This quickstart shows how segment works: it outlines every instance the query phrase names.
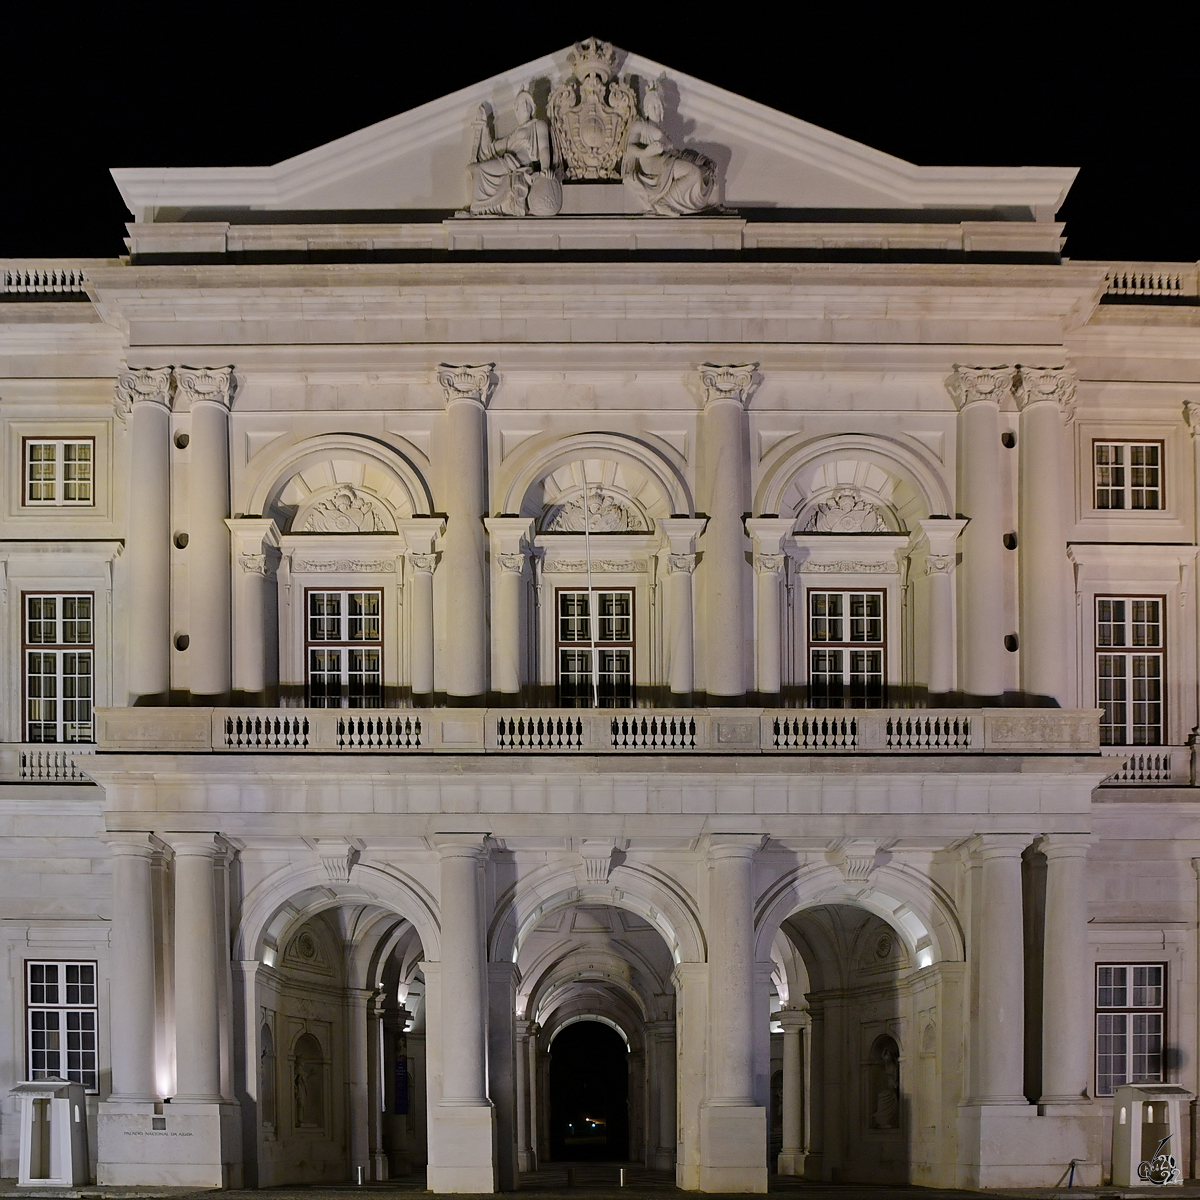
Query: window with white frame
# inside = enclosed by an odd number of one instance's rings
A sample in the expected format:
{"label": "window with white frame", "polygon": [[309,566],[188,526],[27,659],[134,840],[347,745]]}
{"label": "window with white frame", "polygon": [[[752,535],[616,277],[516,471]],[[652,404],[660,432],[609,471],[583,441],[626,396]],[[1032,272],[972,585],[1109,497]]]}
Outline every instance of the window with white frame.
{"label": "window with white frame", "polygon": [[377,589],[313,590],[306,592],[306,651],[308,704],[318,708],[379,708],[382,703],[382,662],[383,656],[382,591]]}
{"label": "window with white frame", "polygon": [[1102,709],[1100,732],[1102,745],[1161,745],[1164,739],[1165,642],[1163,621],[1164,597],[1124,597],[1102,596],[1095,599],[1096,704]]}
{"label": "window with white frame", "polygon": [[24,443],[25,478],[24,502],[25,506],[90,506],[94,504],[94,439],[58,440],[26,439]]}
{"label": "window with white frame", "polygon": [[26,980],[27,1078],[34,1081],[58,1077],[82,1084],[87,1091],[97,1091],[98,1065],[97,1027],[97,969],[96,962],[26,961]]}
{"label": "window with white frame", "polygon": [[1158,510],[1162,508],[1163,483],[1162,472],[1163,442],[1137,442],[1093,441],[1094,480],[1094,505],[1097,510]]}
{"label": "window with white frame", "polygon": [[618,707],[630,705],[633,699],[634,643],[634,593],[632,589],[604,590],[576,590],[560,589],[557,594],[557,644],[559,699],[564,706],[590,706],[597,703],[602,707]]}
{"label": "window with white frame", "polygon": [[1166,1014],[1166,965],[1162,963],[1143,964],[1097,964],[1096,969],[1096,1038],[1095,1083],[1097,1096],[1111,1096],[1117,1087],[1130,1082],[1161,1082],[1163,1078],[1163,1060]]}
{"label": "window with white frame", "polygon": [[92,594],[24,594],[24,675],[26,718],[25,738],[29,742],[90,742],[93,738],[94,606]]}
{"label": "window with white frame", "polygon": [[808,593],[808,676],[809,702],[815,707],[877,707],[882,705],[885,685],[885,593],[881,591],[837,591],[812,589]]}

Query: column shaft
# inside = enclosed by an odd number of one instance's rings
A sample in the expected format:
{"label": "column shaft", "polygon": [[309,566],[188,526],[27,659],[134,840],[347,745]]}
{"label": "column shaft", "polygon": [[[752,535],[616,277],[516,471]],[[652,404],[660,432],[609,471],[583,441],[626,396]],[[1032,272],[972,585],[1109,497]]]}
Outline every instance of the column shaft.
{"label": "column shaft", "polygon": [[1070,626],[1073,590],[1066,544],[1061,444],[1063,433],[1059,404],[1054,400],[1031,399],[1027,393],[1020,417],[1019,506],[1020,648],[1022,688],[1027,694],[1050,697],[1065,706],[1071,702],[1070,665],[1073,659]]}
{"label": "column shaft", "polygon": [[479,399],[453,398],[447,408],[445,477],[447,522],[441,571],[448,622],[444,678],[447,694],[461,697],[483,695],[487,685],[487,624],[483,518],[486,508],[485,410]]}
{"label": "column shaft", "polygon": [[433,579],[434,555],[410,554],[409,559],[412,568],[410,580],[411,628],[410,661],[411,691],[417,695],[430,695],[434,690],[434,602]]}
{"label": "column shaft", "polygon": [[516,1083],[516,1118],[518,1170],[524,1172],[533,1171],[530,1134],[530,1092],[529,1031],[531,1022],[519,1020],[516,1024],[516,1056],[515,1061]]}
{"label": "column shaft", "polygon": [[710,850],[710,904],[712,935],[710,942],[710,1044],[709,1103],[718,1105],[753,1106],[753,991],[754,969],[752,913],[752,871],[756,846],[740,839],[736,843],[718,842]]}
{"label": "column shaft", "polygon": [[128,567],[129,627],[128,690],[131,704],[142,697],[155,697],[164,701],[170,690],[171,615],[169,576],[169,562],[171,535],[169,416],[164,389],[161,398],[134,402],[129,420],[131,472],[129,486],[129,510],[126,558]]}
{"label": "column shaft", "polygon": [[962,689],[970,695],[987,697],[1000,696],[1005,690],[1004,644],[1004,528],[1000,471],[1001,442],[997,399],[976,399],[965,404],[958,419],[959,473],[959,509],[969,521],[962,534],[963,560],[959,583],[963,629]]}
{"label": "column shaft", "polygon": [[953,565],[936,564],[930,559],[930,651],[928,689],[932,694],[943,694],[953,690],[955,649],[954,636]]}
{"label": "column shaft", "polygon": [[979,883],[978,938],[975,960],[978,981],[974,1100],[981,1104],[1024,1104],[1024,941],[1021,866],[1024,839],[1019,836],[987,835],[979,838],[975,854],[981,863]]}
{"label": "column shaft", "polygon": [[189,472],[189,507],[187,560],[190,603],[188,626],[190,641],[188,657],[190,690],[194,696],[222,696],[231,690],[231,589],[230,538],[226,522],[230,505],[228,413],[225,403],[219,400],[193,400]]}
{"label": "column shaft", "polygon": [[781,1015],[783,1026],[782,1144],[778,1165],[780,1174],[796,1175],[802,1173],[803,1131],[803,1081],[802,1058],[803,1027],[798,1013],[790,1012]]}
{"label": "column shaft", "polygon": [[742,518],[747,510],[748,460],[745,443],[743,400],[739,395],[718,394],[710,400],[703,417],[704,460],[707,466],[709,519],[702,541],[707,630],[705,691],[715,696],[742,695],[747,689],[744,596],[747,578],[746,541]]}
{"label": "column shaft", "polygon": [[111,987],[110,1036],[112,1072],[111,1101],[150,1101],[158,1099],[155,1056],[156,1002],[154,967],[155,935],[152,900],[152,864],[156,852],[147,834],[113,834],[107,839],[114,857],[112,878],[113,902],[111,944]]}
{"label": "column shaft", "polygon": [[688,694],[694,690],[694,635],[693,572],[695,561],[694,554],[670,554],[668,561],[666,584],[670,655],[669,668],[669,689],[674,694]]}
{"label": "column shaft", "polygon": [[1087,1098],[1090,1070],[1092,1029],[1091,974],[1087,932],[1087,838],[1063,836],[1043,839],[1042,847],[1047,859],[1044,965],[1043,986],[1048,1001],[1043,1010],[1042,1103],[1079,1103]]}
{"label": "column shaft", "polygon": [[215,1103],[221,1100],[221,1065],[219,1020],[220,974],[226,964],[221,950],[217,908],[215,860],[220,854],[213,834],[172,835],[171,844],[174,851],[175,943],[175,1016],[176,1026],[177,1102]]}
{"label": "column shaft", "polygon": [[774,694],[780,692],[782,654],[781,637],[780,592],[782,581],[783,555],[756,555],[755,564],[757,583],[757,626],[756,655],[757,659],[756,686],[760,694]]}
{"label": "column shaft", "polygon": [[348,1034],[347,1079],[350,1156],[350,1168],[353,1177],[358,1167],[363,1167],[365,1178],[371,1179],[371,1121],[369,1099],[369,1041],[367,1024],[372,993],[368,989],[346,988],[345,1007]]}

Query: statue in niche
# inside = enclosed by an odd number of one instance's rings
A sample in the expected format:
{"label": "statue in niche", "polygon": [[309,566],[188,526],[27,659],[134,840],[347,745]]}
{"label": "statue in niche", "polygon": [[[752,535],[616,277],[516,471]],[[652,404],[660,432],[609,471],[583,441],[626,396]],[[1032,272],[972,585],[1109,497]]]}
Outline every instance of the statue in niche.
{"label": "statue in niche", "polygon": [[887,533],[889,528],[876,508],[864,499],[852,488],[845,487],[834,490],[828,501],[818,504],[807,524],[805,531],[838,534]]}
{"label": "statue in niche", "polygon": [[703,212],[716,206],[716,166],[710,159],[694,150],[675,148],[662,127],[665,115],[661,94],[655,84],[649,84],[642,105],[642,115],[630,127],[622,163],[622,179],[643,212],[663,216],[679,216]]}
{"label": "statue in niche", "polygon": [[324,1128],[324,1064],[320,1044],[313,1035],[305,1033],[297,1042],[295,1053],[294,1094],[295,1126],[303,1128]]}
{"label": "statue in niche", "polygon": [[900,1102],[898,1048],[894,1040],[887,1036],[880,1041],[877,1051],[878,1060],[872,1072],[875,1089],[875,1108],[870,1117],[870,1128],[881,1130],[899,1129],[900,1117]]}
{"label": "statue in niche", "polygon": [[498,138],[494,136],[490,111],[486,105],[481,105],[473,125],[472,179],[473,193],[470,211],[472,215],[535,216],[555,216],[562,206],[562,183],[554,170],[552,146],[548,122],[537,118],[535,101],[529,90],[523,88],[517,95],[515,105],[517,125],[511,134]]}
{"label": "statue in niche", "polygon": [[586,523],[583,495],[577,496],[553,508],[543,527],[545,532],[587,532],[593,533],[642,532],[646,527],[641,515],[632,504],[598,487],[588,489],[586,496]]}
{"label": "statue in niche", "polygon": [[332,495],[314,506],[304,522],[303,532],[338,533],[385,532],[388,527],[382,515],[372,501],[358,493],[354,487],[347,483],[336,488]]}

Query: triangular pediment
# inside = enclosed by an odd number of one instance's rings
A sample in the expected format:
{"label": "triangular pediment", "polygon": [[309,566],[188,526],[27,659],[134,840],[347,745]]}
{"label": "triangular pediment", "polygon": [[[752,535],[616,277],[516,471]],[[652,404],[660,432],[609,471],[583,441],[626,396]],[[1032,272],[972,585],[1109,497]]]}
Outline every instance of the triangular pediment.
{"label": "triangular pediment", "polygon": [[[632,53],[618,58],[620,76],[659,82],[668,110],[663,124],[675,143],[707,155],[718,167],[723,204],[736,208],[909,210],[922,209],[1024,210],[1040,219],[1052,218],[1077,172],[1070,168],[920,167]],[[367,210],[458,210],[470,202],[467,165],[472,149],[472,124],[481,103],[492,107],[498,133],[513,127],[516,94],[527,85],[539,96],[571,73],[565,48],[271,166],[230,168],[116,168],[112,173],[130,210],[142,220],[154,209]]]}

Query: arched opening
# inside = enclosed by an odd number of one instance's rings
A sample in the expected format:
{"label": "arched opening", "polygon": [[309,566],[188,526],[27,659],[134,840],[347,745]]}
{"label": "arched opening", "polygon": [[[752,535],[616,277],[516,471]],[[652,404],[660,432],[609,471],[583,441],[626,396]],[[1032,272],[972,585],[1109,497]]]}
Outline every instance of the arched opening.
{"label": "arched opening", "polygon": [[550,1048],[549,1081],[550,1157],[555,1161],[626,1161],[629,1157],[628,1102],[629,1081],[628,1046],[614,1029],[598,1021],[583,1020],[569,1025],[556,1036]]}

